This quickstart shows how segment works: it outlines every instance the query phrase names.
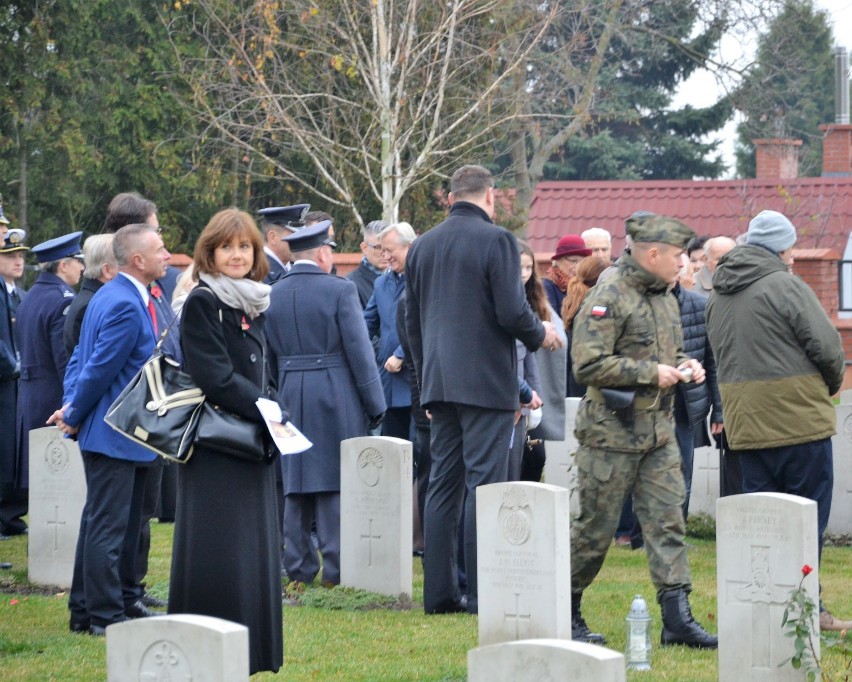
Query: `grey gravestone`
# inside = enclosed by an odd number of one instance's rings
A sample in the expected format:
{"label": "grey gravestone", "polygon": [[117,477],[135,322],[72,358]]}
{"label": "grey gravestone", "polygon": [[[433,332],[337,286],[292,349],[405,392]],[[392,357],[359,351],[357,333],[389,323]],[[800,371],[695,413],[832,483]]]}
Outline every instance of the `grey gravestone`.
{"label": "grey gravestone", "polygon": [[[814,569],[805,579],[804,586],[814,601],[818,601],[817,506],[815,502],[796,496],[777,493],[754,493],[721,498],[717,502],[717,584],[719,645],[718,652],[720,681],[745,680],[756,682],[782,682],[806,680],[806,671],[778,665],[794,654],[793,639],[786,637],[781,625],[784,609],[792,590],[798,586],[804,564]],[[812,626],[818,633],[818,622]],[[818,635],[814,641],[819,648]]]}
{"label": "grey gravestone", "polygon": [[579,497],[575,492],[577,485],[577,472],[574,463],[574,455],[579,445],[574,433],[577,412],[581,398],[565,398],[565,441],[545,441],[545,448],[546,458],[544,470],[544,483],[560,486],[570,491],[572,513],[576,515],[579,511]]}
{"label": "grey gravestone", "polygon": [[29,441],[29,462],[30,480],[29,495],[28,574],[31,582],[70,588],[72,579],[74,558],[82,511],[86,495],[86,484],[82,460],[77,442],[67,439],[55,426],[31,430]]}
{"label": "grey gravestone", "polygon": [[386,437],[362,437],[343,440],[341,446],[341,584],[352,587],[389,595],[412,594],[412,446],[409,441]]}
{"label": "grey gravestone", "polygon": [[214,682],[249,682],[248,630],[245,626],[221,619],[201,615],[176,614],[131,620],[109,626],[106,630],[107,682],[127,682],[131,680],[142,682],[189,682],[193,681]]}
{"label": "grey gravestone", "polygon": [[625,660],[622,654],[600,646],[558,639],[533,639],[482,646],[468,651],[468,682],[561,682],[569,680],[573,682],[625,682]]}
{"label": "grey gravestone", "polygon": [[846,404],[852,404],[852,389],[847,389],[840,392],[838,396],[841,405]]}
{"label": "grey gravestone", "polygon": [[570,549],[570,505],[569,492],[561,487],[537,483],[498,483],[479,487],[476,492],[479,642],[481,646],[508,641],[535,638],[571,638]]}
{"label": "grey gravestone", "polygon": [[841,404],[836,407],[836,434],[832,439],[834,471],[834,482],[830,515],[827,530],[832,533],[847,534],[852,533],[852,404]]}
{"label": "grey gravestone", "polygon": [[705,513],[715,517],[716,501],[719,496],[720,488],[719,450],[714,447],[701,447],[695,449],[694,454],[691,493],[689,507],[689,514]]}

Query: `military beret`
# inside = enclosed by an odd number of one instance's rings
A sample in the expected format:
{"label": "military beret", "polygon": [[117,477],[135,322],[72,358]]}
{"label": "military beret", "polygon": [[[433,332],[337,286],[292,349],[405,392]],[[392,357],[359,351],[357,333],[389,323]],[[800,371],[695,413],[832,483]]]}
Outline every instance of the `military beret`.
{"label": "military beret", "polygon": [[285,237],[282,237],[282,241],[286,242],[294,253],[313,249],[323,245],[328,245],[335,249],[336,243],[330,239],[329,230],[331,226],[331,221],[325,220],[307,227],[300,229]]}
{"label": "military beret", "polygon": [[0,253],[8,253],[20,251],[30,251],[29,247],[25,246],[24,242],[26,238],[26,231],[19,228],[15,228],[8,231],[0,245]]}
{"label": "military beret", "polygon": [[650,242],[670,244],[682,248],[686,248],[690,241],[696,237],[695,232],[684,223],[674,218],[643,212],[638,212],[626,220],[626,233],[635,242]]}
{"label": "military beret", "polygon": [[47,263],[60,260],[64,258],[78,256],[82,256],[80,240],[81,242],[82,231],[78,231],[49,240],[35,246],[31,249],[32,253],[36,256],[39,263]]}
{"label": "military beret", "polygon": [[279,207],[271,207],[259,210],[258,213],[264,222],[293,230],[298,229],[304,226],[304,218],[310,209],[310,204],[296,204],[298,205]]}

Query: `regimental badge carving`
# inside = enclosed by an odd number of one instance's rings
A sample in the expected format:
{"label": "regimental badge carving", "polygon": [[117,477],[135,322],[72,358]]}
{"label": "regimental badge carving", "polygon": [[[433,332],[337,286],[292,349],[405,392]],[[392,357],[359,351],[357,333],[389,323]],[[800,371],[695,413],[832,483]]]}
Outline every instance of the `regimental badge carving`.
{"label": "regimental badge carving", "polygon": [[852,413],[845,418],[843,423],[842,432],[848,443],[852,443]]}
{"label": "regimental badge carving", "polygon": [[183,651],[175,643],[160,639],[148,648],[142,657],[139,669],[139,682],[192,682],[193,676],[189,661]]}
{"label": "regimental badge carving", "polygon": [[61,475],[65,473],[69,465],[69,453],[68,448],[64,442],[60,439],[50,441],[45,449],[44,457],[47,468],[53,475]]}
{"label": "regimental badge carving", "polygon": [[531,507],[525,492],[520,487],[512,487],[504,493],[503,500],[498,515],[499,526],[504,537],[510,544],[517,546],[526,543],[532,534],[533,520]]}
{"label": "regimental badge carving", "polygon": [[366,486],[373,487],[377,485],[379,481],[381,471],[384,465],[384,458],[380,451],[375,448],[367,448],[360,453],[357,460],[357,472],[360,479]]}

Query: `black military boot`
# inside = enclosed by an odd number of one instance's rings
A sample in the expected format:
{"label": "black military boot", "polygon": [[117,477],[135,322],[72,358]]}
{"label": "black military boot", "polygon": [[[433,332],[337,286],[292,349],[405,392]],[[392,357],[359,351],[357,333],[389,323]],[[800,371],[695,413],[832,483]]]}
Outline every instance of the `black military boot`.
{"label": "black military boot", "polygon": [[581,614],[580,608],[581,604],[582,593],[578,594],[572,594],[572,640],[593,644],[602,645],[607,644],[603,634],[591,632]]}
{"label": "black military boot", "polygon": [[683,589],[664,592],[660,602],[663,626],[661,636],[661,645],[681,644],[695,648],[717,649],[718,639],[704,630],[693,618],[688,600],[687,591]]}

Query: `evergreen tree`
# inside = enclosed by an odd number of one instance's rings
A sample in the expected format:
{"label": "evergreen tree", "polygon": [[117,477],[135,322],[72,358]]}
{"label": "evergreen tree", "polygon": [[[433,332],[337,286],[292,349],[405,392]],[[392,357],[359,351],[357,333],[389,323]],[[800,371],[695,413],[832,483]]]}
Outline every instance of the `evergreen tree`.
{"label": "evergreen tree", "polygon": [[759,38],[755,62],[735,94],[736,107],[742,112],[744,119],[737,129],[736,166],[739,177],[755,177],[754,139],[789,138],[801,139],[799,174],[803,176],[819,176],[822,166],[821,134],[817,125],[834,122],[834,63],[832,53],[833,38],[827,13],[815,7],[813,0],[787,0],[781,12],[770,24],[766,33]]}

